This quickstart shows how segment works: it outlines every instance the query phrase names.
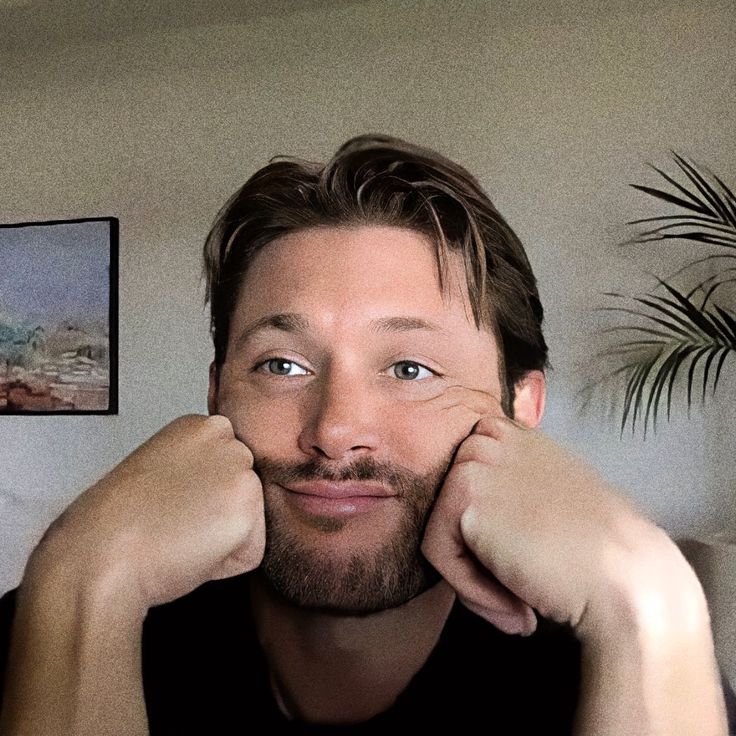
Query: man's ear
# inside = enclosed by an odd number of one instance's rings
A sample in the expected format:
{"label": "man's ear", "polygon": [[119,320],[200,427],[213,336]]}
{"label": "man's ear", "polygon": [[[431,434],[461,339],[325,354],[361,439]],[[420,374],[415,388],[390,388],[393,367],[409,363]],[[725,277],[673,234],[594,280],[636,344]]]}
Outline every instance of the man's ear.
{"label": "man's ear", "polygon": [[539,370],[531,370],[515,383],[515,395],[513,403],[514,421],[530,429],[537,427],[541,421],[545,406],[546,392],[546,378],[544,372]]}
{"label": "man's ear", "polygon": [[214,360],[213,360],[209,368],[208,408],[209,414],[211,415],[218,414],[217,405],[217,399],[219,387],[219,373],[218,368]]}

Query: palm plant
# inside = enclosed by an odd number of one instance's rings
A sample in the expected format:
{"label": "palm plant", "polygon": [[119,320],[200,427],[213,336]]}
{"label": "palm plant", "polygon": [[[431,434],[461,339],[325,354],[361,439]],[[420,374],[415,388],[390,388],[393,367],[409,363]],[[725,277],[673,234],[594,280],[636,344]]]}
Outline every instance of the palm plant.
{"label": "palm plant", "polygon": [[[736,279],[736,198],[730,188],[717,176],[673,152],[674,160],[684,178],[684,184],[658,168],[652,167],[675,191],[634,184],[633,188],[677,208],[677,213],[634,220],[627,225],[646,226],[627,243],[644,244],[662,241],[690,241],[701,245],[705,254],[664,279],[657,277],[657,292],[633,298],[616,292],[607,292],[604,296],[629,302],[627,306],[604,306],[602,310],[634,317],[635,321],[603,330],[624,338],[599,352],[597,357],[610,366],[611,358],[623,362],[603,376],[588,383],[582,390],[584,409],[604,383],[618,387],[616,402],[621,410],[621,435],[629,421],[633,434],[639,419],[645,436],[650,419],[655,433],[658,413],[666,398],[667,418],[670,419],[673,391],[678,376],[686,382],[688,417],[692,406],[694,386],[702,384],[702,402],[710,380],[715,394],[725,359],[736,350],[736,314],[724,304],[717,303],[717,291]],[[689,290],[674,287],[672,280],[696,266],[706,263],[717,268]]]}

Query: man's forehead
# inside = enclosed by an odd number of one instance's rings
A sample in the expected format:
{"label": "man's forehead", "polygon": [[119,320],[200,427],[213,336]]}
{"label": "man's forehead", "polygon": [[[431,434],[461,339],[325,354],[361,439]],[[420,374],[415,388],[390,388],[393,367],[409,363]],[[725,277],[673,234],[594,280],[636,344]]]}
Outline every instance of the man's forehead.
{"label": "man's forehead", "polygon": [[252,260],[241,285],[229,336],[236,351],[264,339],[288,333],[316,341],[353,338],[372,341],[407,334],[449,349],[470,348],[475,340],[488,338],[491,333],[483,326],[477,327],[468,296],[462,257],[451,252],[449,276],[441,290],[433,243],[421,233],[405,228],[360,225],[353,227],[323,227],[300,230],[271,241]]}
{"label": "man's forehead", "polygon": [[277,238],[262,247],[253,257],[245,273],[240,295],[249,315],[280,312],[310,312],[312,307],[321,308],[324,304],[341,302],[347,307],[355,306],[358,313],[372,313],[376,315],[409,316],[415,311],[418,317],[443,323],[450,301],[468,307],[468,295],[464,264],[460,253],[450,252],[446,262],[444,289],[441,289],[435,245],[422,233],[406,228],[381,225],[361,225],[305,228]]}

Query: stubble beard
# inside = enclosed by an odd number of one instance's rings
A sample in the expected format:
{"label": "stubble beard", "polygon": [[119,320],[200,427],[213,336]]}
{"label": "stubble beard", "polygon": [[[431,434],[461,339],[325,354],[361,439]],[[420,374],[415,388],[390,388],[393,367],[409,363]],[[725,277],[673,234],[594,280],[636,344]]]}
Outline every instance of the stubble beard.
{"label": "stubble beard", "polygon": [[[449,458],[423,476],[404,469],[379,465],[367,458],[362,458],[338,474],[325,470],[317,460],[297,467],[265,460],[253,464],[266,488],[270,481],[281,485],[296,480],[330,480],[379,481],[393,488],[397,494],[389,503],[397,503],[401,509],[395,533],[382,545],[366,550],[359,550],[342,559],[329,556],[304,541],[269,494],[265,493],[266,547],[259,571],[276,593],[292,605],[342,615],[362,616],[402,605],[435,585],[442,578],[421,553],[420,547],[428,519],[450,463]],[[317,521],[320,532],[327,534],[338,532],[351,521],[325,516]]]}

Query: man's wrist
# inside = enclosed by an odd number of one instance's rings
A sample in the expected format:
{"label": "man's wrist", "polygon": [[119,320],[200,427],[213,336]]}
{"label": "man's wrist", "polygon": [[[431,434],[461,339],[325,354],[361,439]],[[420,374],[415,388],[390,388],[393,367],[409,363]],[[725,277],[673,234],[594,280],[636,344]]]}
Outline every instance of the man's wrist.
{"label": "man's wrist", "polygon": [[575,631],[583,646],[581,703],[577,734],[670,734],[674,735],[698,733],[719,736],[726,735],[726,713],[715,654],[706,598],[697,577],[675,546],[655,543],[653,548],[634,555],[639,564],[629,567],[635,547],[628,548],[618,573],[609,577],[604,593],[588,606]]}
{"label": "man's wrist", "polygon": [[74,604],[78,613],[101,617],[111,616],[133,623],[142,623],[146,615],[148,608],[137,583],[126,568],[122,559],[111,553],[102,558],[98,555],[86,555],[66,542],[59,534],[47,537],[33,552],[27,563],[19,594],[23,598],[27,596],[39,599],[38,605],[55,607]]}
{"label": "man's wrist", "polygon": [[6,681],[0,730],[8,734],[100,733],[101,714],[114,733],[146,733],[146,715],[141,686],[141,638],[146,611],[136,590],[128,586],[119,566],[92,566],[75,561],[58,550],[56,559],[51,553],[54,546],[45,544],[30,557],[18,592],[7,667],[15,674]]}
{"label": "man's wrist", "polygon": [[603,644],[611,632],[628,637],[644,636],[648,639],[658,632],[710,631],[710,621],[706,597],[699,579],[674,542],[658,527],[647,524],[642,528],[632,527],[626,542],[610,548],[602,561],[598,588],[587,603],[584,613],[576,626],[576,634],[582,642]]}

